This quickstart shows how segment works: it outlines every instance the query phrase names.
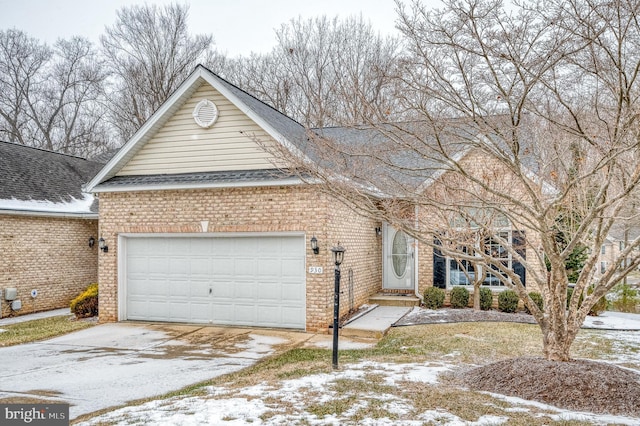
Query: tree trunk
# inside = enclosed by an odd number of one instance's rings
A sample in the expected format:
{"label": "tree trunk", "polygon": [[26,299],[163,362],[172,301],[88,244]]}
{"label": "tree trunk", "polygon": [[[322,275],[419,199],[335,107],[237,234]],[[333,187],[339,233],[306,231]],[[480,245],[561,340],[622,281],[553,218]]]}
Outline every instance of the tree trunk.
{"label": "tree trunk", "polygon": [[570,324],[567,314],[567,301],[566,297],[567,293],[567,283],[566,274],[563,275],[560,266],[553,269],[550,275],[549,286],[550,300],[545,300],[545,310],[542,322],[539,324],[541,328],[543,336],[543,352],[545,359],[553,361],[570,361],[570,348],[581,326],[574,324]]}
{"label": "tree trunk", "polygon": [[480,286],[475,283],[474,284],[473,304],[473,309],[476,310],[480,310]]}

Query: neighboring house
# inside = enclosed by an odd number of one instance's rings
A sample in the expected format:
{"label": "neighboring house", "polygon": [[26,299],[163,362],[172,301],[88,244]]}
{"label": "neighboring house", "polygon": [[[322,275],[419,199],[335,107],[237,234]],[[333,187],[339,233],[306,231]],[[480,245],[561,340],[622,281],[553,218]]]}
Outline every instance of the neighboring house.
{"label": "neighboring house", "polygon": [[[311,331],[325,330],[331,322],[333,309],[333,268],[331,248],[339,243],[347,249],[342,267],[342,314],[366,302],[371,295],[379,291],[419,294],[437,281],[438,258],[429,247],[418,247],[406,234],[387,225],[357,215],[341,202],[287,172],[287,159],[278,154],[283,148],[297,156],[309,155],[309,135],[303,126],[199,65],[180,87],[85,187],[100,198],[99,234],[107,247],[99,255],[100,321],[136,320],[292,328]],[[348,135],[348,129],[316,129],[315,132]],[[320,252],[313,252],[310,241],[315,236]],[[452,265],[444,276],[450,277]]]}
{"label": "neighboring house", "polygon": [[89,284],[97,281],[97,245],[89,247],[90,237],[97,243],[98,218],[96,201],[91,194],[83,192],[81,188],[104,165],[77,157],[0,141],[0,317],[53,309],[69,306],[69,302]]}

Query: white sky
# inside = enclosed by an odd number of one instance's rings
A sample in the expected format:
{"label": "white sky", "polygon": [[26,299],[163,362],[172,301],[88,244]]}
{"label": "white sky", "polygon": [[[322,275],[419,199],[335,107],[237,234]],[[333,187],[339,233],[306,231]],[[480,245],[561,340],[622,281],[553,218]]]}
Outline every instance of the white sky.
{"label": "white sky", "polygon": [[[323,15],[344,17],[362,14],[365,19],[370,21],[373,27],[384,35],[397,33],[395,29],[396,14],[394,0],[189,0],[176,1],[190,4],[189,28],[192,34],[213,34],[217,50],[232,56],[254,52],[267,53],[275,44],[275,29],[295,17],[310,18]],[[31,36],[51,44],[59,38],[81,35],[97,43],[106,26],[112,25],[116,18],[116,10],[125,5],[152,3],[162,4],[171,3],[171,0],[144,1],[140,0],[0,0],[0,30],[14,28],[22,30]],[[423,0],[427,4],[434,0]]]}

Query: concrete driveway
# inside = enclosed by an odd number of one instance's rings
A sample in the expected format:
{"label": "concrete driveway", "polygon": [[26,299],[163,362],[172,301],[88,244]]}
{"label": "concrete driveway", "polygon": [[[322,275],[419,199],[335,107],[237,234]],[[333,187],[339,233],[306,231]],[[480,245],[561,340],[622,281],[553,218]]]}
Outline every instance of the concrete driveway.
{"label": "concrete driveway", "polygon": [[15,346],[0,349],[0,365],[4,367],[0,384],[0,402],[34,402],[38,400],[70,403],[70,418],[138,399],[155,396],[247,367],[264,357],[303,343],[314,336],[299,332],[160,324],[114,323],[100,325],[46,341]]}

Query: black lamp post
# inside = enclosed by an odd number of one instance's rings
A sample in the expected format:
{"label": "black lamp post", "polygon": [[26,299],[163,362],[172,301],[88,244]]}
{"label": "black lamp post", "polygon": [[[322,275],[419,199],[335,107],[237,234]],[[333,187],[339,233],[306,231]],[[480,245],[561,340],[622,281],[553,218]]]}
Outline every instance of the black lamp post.
{"label": "black lamp post", "polygon": [[346,249],[338,242],[338,246],[331,249],[335,265],[334,274],[335,278],[334,285],[334,306],[333,329],[333,359],[332,357],[333,370],[338,369],[338,342],[339,322],[340,276],[340,264],[342,263]]}

